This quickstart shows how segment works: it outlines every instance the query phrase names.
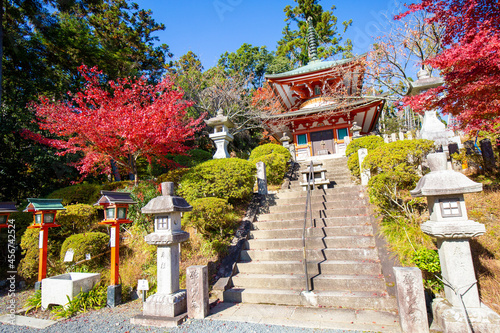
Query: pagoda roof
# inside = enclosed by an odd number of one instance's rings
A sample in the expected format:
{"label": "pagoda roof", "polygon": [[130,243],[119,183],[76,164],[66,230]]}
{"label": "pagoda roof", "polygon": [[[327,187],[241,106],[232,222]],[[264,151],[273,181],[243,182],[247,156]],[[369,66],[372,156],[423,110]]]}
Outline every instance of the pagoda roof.
{"label": "pagoda roof", "polygon": [[131,197],[129,192],[107,191],[102,190],[101,193],[101,197],[94,205],[116,204],[136,204],[136,203]]}
{"label": "pagoda roof", "polygon": [[50,210],[66,210],[66,208],[61,204],[62,199],[44,199],[32,198],[28,198],[28,204],[24,211],[25,212],[47,211]]}
{"label": "pagoda roof", "polygon": [[278,79],[287,78],[303,74],[307,74],[327,69],[352,62],[366,56],[366,53],[357,57],[350,58],[333,61],[323,61],[317,60],[309,62],[307,65],[297,68],[293,70],[277,74],[269,74],[265,75],[265,79]]}
{"label": "pagoda roof", "polygon": [[17,212],[17,210],[14,202],[0,202],[0,213],[6,213]]}
{"label": "pagoda roof", "polygon": [[298,110],[286,112],[280,114],[276,114],[272,115],[266,117],[266,119],[279,119],[295,117],[307,116],[322,112],[333,111],[338,108],[337,112],[341,112],[348,111],[345,109],[351,110],[354,108],[360,108],[374,104],[379,104],[384,101],[379,97],[375,96],[372,98],[366,97],[358,99],[348,103],[339,104],[333,103],[334,104],[323,105],[318,107],[304,108]]}

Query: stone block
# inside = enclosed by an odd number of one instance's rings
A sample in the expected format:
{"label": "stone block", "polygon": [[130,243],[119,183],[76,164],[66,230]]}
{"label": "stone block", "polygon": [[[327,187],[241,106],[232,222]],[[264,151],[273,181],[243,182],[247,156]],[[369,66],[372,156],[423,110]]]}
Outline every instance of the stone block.
{"label": "stone block", "polygon": [[207,266],[191,266],[187,268],[187,277],[186,281],[187,289],[187,310],[189,318],[202,319],[208,315],[209,311],[209,302],[208,279],[208,270]]}
{"label": "stone block", "polygon": [[361,180],[361,184],[365,186],[369,184],[368,183],[370,179],[370,171],[371,170],[362,168],[362,164],[365,158],[368,154],[368,150],[366,148],[362,148],[358,150],[358,155],[360,172]]}
{"label": "stone block", "polygon": [[180,290],[171,294],[163,294],[157,293],[153,295],[148,297],[146,301],[143,305],[143,312],[144,316],[171,317],[175,317],[181,314],[186,312],[187,307],[186,294],[186,290]]}
{"label": "stone block", "polygon": [[256,163],[257,171],[257,176],[258,194],[265,195],[269,194],[268,193],[267,181],[266,170],[266,166],[264,162],[261,161]]}
{"label": "stone block", "polygon": [[42,294],[42,301],[41,305],[45,310],[49,304],[61,305],[65,305],[69,302],[67,296],[71,300],[81,292],[89,292],[100,279],[100,273],[68,273],[48,278],[42,280],[41,288]]}
{"label": "stone block", "polygon": [[406,333],[428,333],[429,329],[422,277],[421,271],[418,268],[412,267],[393,267],[396,282],[398,306],[399,310],[400,323],[402,331]]}
{"label": "stone block", "polygon": [[160,327],[176,327],[184,322],[187,316],[185,313],[175,317],[161,317],[155,316],[137,315],[131,318],[130,322],[135,325],[149,326]]}
{"label": "stone block", "polygon": [[[463,308],[459,307],[453,307],[446,299],[440,298],[433,299],[432,305],[434,322],[431,327],[434,331],[439,331],[445,333],[467,333],[471,332],[467,326],[467,324]],[[474,333],[489,333],[500,332],[500,316],[482,303],[479,308],[467,308],[467,313],[468,321],[472,327]]]}
{"label": "stone block", "polygon": [[110,307],[115,307],[121,304],[121,296],[122,286],[120,285],[112,285],[107,287],[107,306]]}

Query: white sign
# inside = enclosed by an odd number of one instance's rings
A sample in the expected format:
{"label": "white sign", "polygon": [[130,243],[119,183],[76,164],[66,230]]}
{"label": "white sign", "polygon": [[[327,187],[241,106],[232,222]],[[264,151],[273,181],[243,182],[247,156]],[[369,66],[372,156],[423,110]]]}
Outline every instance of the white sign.
{"label": "white sign", "polygon": [[148,280],[138,280],[137,290],[139,291],[140,290],[147,290],[145,291],[149,290]]}
{"label": "white sign", "polygon": [[43,247],[43,236],[44,230],[40,230],[39,235],[39,249],[42,249]]}
{"label": "white sign", "polygon": [[72,262],[73,260],[74,254],[74,250],[72,249],[68,249],[65,254],[64,261],[65,262]]}
{"label": "white sign", "polygon": [[91,258],[91,254],[87,253],[85,256],[86,261],[87,260],[90,260]]}
{"label": "white sign", "polygon": [[115,247],[116,243],[116,228],[112,227],[110,230],[110,247]]}

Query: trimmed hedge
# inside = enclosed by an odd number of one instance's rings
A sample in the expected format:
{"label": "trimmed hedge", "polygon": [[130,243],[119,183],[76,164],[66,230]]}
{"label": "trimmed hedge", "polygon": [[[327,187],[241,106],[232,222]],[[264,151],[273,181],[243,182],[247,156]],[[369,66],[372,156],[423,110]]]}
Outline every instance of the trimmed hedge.
{"label": "trimmed hedge", "polygon": [[177,163],[178,163],[183,166],[189,167],[193,167],[201,163],[209,160],[212,159],[212,155],[210,152],[200,149],[193,149],[189,151],[188,150],[187,155],[177,155],[172,159]]}
{"label": "trimmed hedge", "polygon": [[233,211],[233,206],[227,202],[227,200],[211,197],[198,199],[192,202],[193,210],[184,214],[182,221],[185,225],[193,226],[205,239],[210,240],[217,238],[224,238],[227,236],[232,234],[238,220],[238,216],[235,215]]}
{"label": "trimmed hedge", "polygon": [[287,148],[277,144],[267,144],[257,147],[252,151],[249,160],[251,163],[264,162],[266,166],[266,174],[267,180],[269,184],[278,185],[282,183],[287,170],[287,163],[291,156],[291,155]]}
{"label": "trimmed hedge", "polygon": [[[107,234],[100,232],[87,232],[73,235],[67,238],[62,245],[60,252],[60,258],[63,262],[66,253],[69,249],[73,249],[74,253],[73,260],[75,262],[85,259],[85,255],[89,254],[93,257],[99,254],[106,252],[108,248],[109,238],[110,238]],[[101,261],[103,260],[97,260],[96,263]],[[104,255],[104,259],[106,258]]]}
{"label": "trimmed hedge", "polygon": [[376,136],[366,136],[364,137],[358,138],[354,140],[347,146],[346,150],[346,154],[348,157],[348,167],[353,175],[359,178],[360,177],[359,160],[357,151],[362,148],[366,148],[369,152],[375,149],[380,146],[384,145],[385,143],[382,137]]}
{"label": "trimmed hedge", "polygon": [[62,204],[66,206],[70,204],[93,204],[99,199],[100,195],[101,186],[96,184],[78,184],[59,189],[49,194],[46,198],[55,199],[62,199]]}
{"label": "trimmed hedge", "polygon": [[192,168],[186,174],[182,176],[177,192],[189,202],[191,202],[199,198],[208,197],[215,197],[225,199],[232,203],[249,200],[253,193],[253,188],[255,181],[256,166],[250,162],[236,158],[229,158],[227,159],[219,159],[207,161]]}
{"label": "trimmed hedge", "polygon": [[98,211],[94,206],[84,204],[66,205],[66,210],[58,212],[56,216],[56,222],[61,225],[61,229],[57,230],[57,234],[66,237],[73,234],[91,231],[97,227],[99,222]]}

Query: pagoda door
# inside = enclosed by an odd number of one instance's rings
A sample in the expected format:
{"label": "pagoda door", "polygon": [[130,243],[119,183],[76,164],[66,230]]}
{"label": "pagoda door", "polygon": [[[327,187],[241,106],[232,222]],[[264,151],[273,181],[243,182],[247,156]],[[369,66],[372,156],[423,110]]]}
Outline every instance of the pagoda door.
{"label": "pagoda door", "polygon": [[312,146],[313,156],[330,154],[334,154],[334,137],[333,130],[326,130],[324,131],[311,132],[310,135]]}

